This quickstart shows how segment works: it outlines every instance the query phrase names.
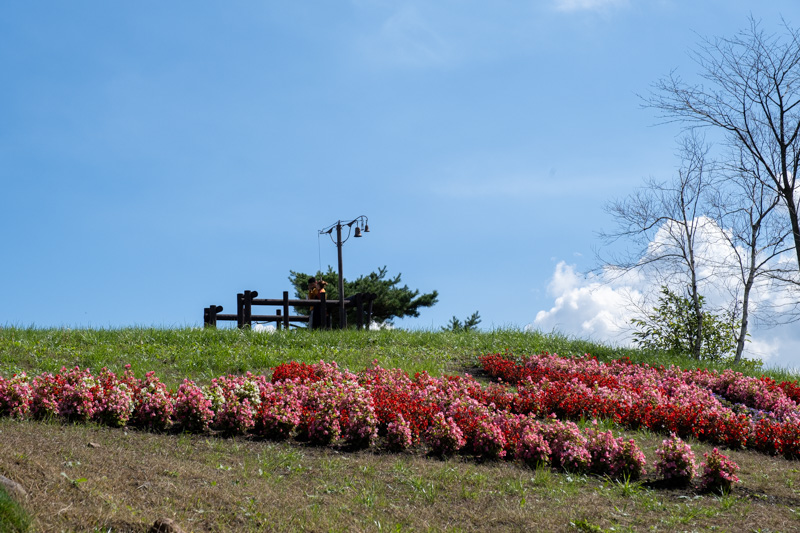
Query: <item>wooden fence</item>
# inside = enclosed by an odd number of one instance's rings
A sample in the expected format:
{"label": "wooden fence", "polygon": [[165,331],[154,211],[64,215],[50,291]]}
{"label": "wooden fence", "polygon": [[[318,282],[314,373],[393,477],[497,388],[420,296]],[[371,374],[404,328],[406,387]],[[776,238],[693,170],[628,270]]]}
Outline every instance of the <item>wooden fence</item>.
{"label": "wooden fence", "polygon": [[[236,314],[222,314],[223,306],[217,305],[212,305],[204,309],[204,327],[216,327],[218,321],[236,321],[239,328],[250,328],[253,322],[275,322],[278,329],[282,327],[288,329],[294,323],[306,323],[309,329],[331,328],[331,310],[339,308],[339,300],[327,300],[323,292],[321,299],[289,299],[289,292],[284,290],[282,299],[257,299],[258,291],[248,291],[237,294],[237,307]],[[366,324],[367,328],[372,320],[373,303],[376,297],[375,293],[359,293],[344,299],[345,308],[356,308],[356,326],[360,331]],[[253,314],[253,306],[280,306],[273,315]],[[290,315],[289,306],[296,307],[308,307],[311,311],[309,315]]]}

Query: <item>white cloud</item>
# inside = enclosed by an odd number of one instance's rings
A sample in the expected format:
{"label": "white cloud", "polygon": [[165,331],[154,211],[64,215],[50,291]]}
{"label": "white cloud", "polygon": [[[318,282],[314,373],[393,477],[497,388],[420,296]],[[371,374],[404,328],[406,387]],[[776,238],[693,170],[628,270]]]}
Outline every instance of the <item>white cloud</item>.
{"label": "white cloud", "polygon": [[[550,310],[540,310],[528,328],[544,331],[558,331],[562,333],[596,341],[627,345],[632,342],[630,320],[638,315],[637,309],[651,309],[656,302],[660,283],[645,271],[631,272],[621,276],[610,270],[586,276],[579,275],[573,266],[562,261],[557,264],[547,292],[555,299]],[[751,341],[746,345],[745,356],[756,357],[771,365],[800,368],[800,328],[796,322],[771,328],[751,327]],[[709,308],[720,306],[730,298],[730,290],[735,288],[734,277],[723,275],[712,276],[711,262],[700,260],[700,270],[703,280],[700,291],[706,298]],[[729,256],[730,252],[720,241],[721,229],[709,219],[701,219],[697,247],[704,257],[719,260]],[[776,303],[796,299],[796,295],[790,295],[785,288],[775,289],[764,282],[756,286],[751,309],[756,309],[767,302]],[[653,250],[665,242],[663,233],[659,231],[648,249]]]}
{"label": "white cloud", "polygon": [[569,12],[582,11],[594,11],[621,6],[627,5],[630,0],[555,0],[555,6],[557,10]]}
{"label": "white cloud", "polygon": [[577,274],[574,267],[562,261],[558,263],[548,288],[548,292],[555,300],[552,309],[538,312],[531,326],[537,329],[548,331],[555,330],[589,339],[626,343],[631,340],[627,324],[635,315],[630,302],[640,300],[642,295],[635,287],[621,283],[610,282],[601,276],[581,276]]}
{"label": "white cloud", "polygon": [[[692,222],[696,227],[696,236],[694,245],[696,264],[696,270],[701,294],[706,298],[706,303],[712,306],[722,305],[727,296],[726,287],[717,283],[721,269],[720,264],[733,265],[733,253],[726,241],[722,230],[715,221],[703,216],[696,219]],[[680,256],[683,252],[683,244],[686,240],[682,227],[672,221],[661,226],[648,246],[642,262],[669,255]],[[677,284],[688,285],[689,279],[687,275],[678,275]]]}

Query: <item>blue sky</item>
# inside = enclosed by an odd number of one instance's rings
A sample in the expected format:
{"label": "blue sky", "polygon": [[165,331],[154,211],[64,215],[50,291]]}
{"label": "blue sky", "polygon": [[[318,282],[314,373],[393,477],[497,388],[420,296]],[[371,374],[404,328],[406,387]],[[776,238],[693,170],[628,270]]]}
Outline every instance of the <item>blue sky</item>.
{"label": "blue sky", "polygon": [[[289,289],[288,270],[311,272],[336,264],[336,247],[316,232],[336,221],[368,215],[371,233],[344,245],[344,277],[354,278],[385,265],[412,288],[440,291],[440,302],[417,318],[397,321],[397,327],[436,328],[478,310],[486,328],[533,325],[602,340],[608,331],[587,327],[586,314],[606,312],[591,279],[579,274],[596,266],[597,231],[614,226],[603,205],[628,193],[650,175],[664,180],[675,174],[676,125],[659,125],[655,111],[642,108],[639,96],[674,68],[689,81],[697,77],[688,53],[703,36],[729,36],[746,26],[750,14],[777,31],[781,15],[791,24],[800,24],[800,6],[795,1],[679,0],[400,1],[354,0],[302,2],[6,2],[0,5],[0,165],[3,259],[0,263],[0,324],[47,327],[198,326],[205,306],[214,303],[233,309],[236,293],[250,288],[269,298]],[[796,324],[763,333],[760,355],[777,364],[800,365],[800,335]],[[569,294],[579,312],[569,313]]]}

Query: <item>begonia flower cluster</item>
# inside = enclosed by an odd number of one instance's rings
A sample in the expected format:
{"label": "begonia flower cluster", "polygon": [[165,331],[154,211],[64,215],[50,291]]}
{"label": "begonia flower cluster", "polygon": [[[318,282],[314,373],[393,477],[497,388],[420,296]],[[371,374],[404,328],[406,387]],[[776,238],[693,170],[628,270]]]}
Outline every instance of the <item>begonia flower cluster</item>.
{"label": "begonia flower cluster", "polygon": [[[170,390],[150,371],[140,380],[128,368],[119,376],[104,368],[98,375],[76,368],[30,378],[26,373],[0,379],[0,416],[19,418],[59,418],[72,421],[92,421],[117,427],[128,426],[158,431],[212,432],[278,440],[293,438],[319,445],[337,445],[355,448],[381,446],[393,451],[417,449],[436,455],[469,454],[485,459],[517,460],[533,466],[543,465],[613,477],[635,479],[646,473],[647,461],[637,443],[600,430],[596,422],[582,429],[574,420],[605,417],[631,427],[644,426],[704,438],[705,431],[726,444],[747,444],[758,423],[774,424],[768,428],[783,435],[788,422],[794,420],[793,401],[779,384],[768,389],[769,394],[751,393],[752,381],[740,382],[740,375],[685,373],[677,369],[658,369],[622,362],[602,364],[591,358],[568,359],[548,354],[517,359],[508,353],[481,357],[485,371],[506,381],[485,386],[469,375],[433,377],[424,372],[411,376],[399,369],[384,369],[376,363],[359,373],[339,368],[335,362],[310,364],[290,362],[274,368],[270,379],[263,375],[221,376],[204,386],[185,379],[176,390]],[[761,418],[726,407],[713,391],[725,387],[740,391],[750,410],[767,404],[780,407],[780,414],[761,410]],[[703,485],[717,487],[733,481],[735,470],[728,459],[711,454]],[[682,475],[678,467],[667,466],[671,451],[665,442],[654,465],[657,473],[665,477]],[[740,421],[744,429],[714,428],[710,421]],[[679,410],[688,406],[693,417]],[[782,443],[775,451],[785,453]],[[681,440],[680,450],[689,449]]]}
{"label": "begonia flower cluster", "polygon": [[684,370],[674,366],[667,368],[632,363],[626,359],[604,363],[590,356],[567,358],[548,353],[519,357],[506,353],[481,356],[481,365],[488,374],[516,386],[516,394],[509,398],[511,412],[540,415],[554,413],[561,419],[598,418],[612,420],[618,424],[633,429],[644,427],[654,431],[697,439],[734,448],[748,448],[771,454],[781,454],[788,458],[800,457],[800,390],[795,383],[785,382],[779,384],[767,377],[751,378],[734,371]]}

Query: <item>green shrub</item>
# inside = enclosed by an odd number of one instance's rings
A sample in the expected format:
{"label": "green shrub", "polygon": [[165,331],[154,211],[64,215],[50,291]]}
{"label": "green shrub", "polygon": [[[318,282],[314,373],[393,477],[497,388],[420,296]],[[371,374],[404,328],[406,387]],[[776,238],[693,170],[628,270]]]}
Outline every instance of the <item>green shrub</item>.
{"label": "green shrub", "polygon": [[[658,306],[653,309],[653,313],[642,319],[634,319],[630,322],[639,330],[633,333],[634,341],[641,349],[660,350],[676,355],[689,355],[697,359],[717,361],[732,353],[736,345],[736,337],[740,322],[728,314],[717,315],[703,310],[704,298],[699,296],[700,309],[699,314],[690,299],[672,292],[669,288],[662,286]],[[698,330],[701,323],[700,334],[700,352],[695,351],[698,339]]]}

